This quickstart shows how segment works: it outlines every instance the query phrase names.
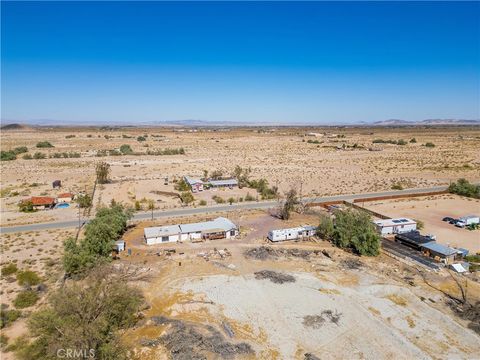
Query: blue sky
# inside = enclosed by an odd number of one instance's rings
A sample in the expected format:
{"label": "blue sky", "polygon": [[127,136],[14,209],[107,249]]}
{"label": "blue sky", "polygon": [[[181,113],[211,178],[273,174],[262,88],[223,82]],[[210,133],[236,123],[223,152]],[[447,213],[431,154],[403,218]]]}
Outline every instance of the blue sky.
{"label": "blue sky", "polygon": [[395,118],[413,120],[432,118],[476,119],[480,117],[480,6],[478,2],[226,2],[141,2],[2,2],[2,42],[1,115],[3,121],[28,121],[34,119],[53,119],[65,122],[144,122],[189,119],[265,123],[347,123]]}

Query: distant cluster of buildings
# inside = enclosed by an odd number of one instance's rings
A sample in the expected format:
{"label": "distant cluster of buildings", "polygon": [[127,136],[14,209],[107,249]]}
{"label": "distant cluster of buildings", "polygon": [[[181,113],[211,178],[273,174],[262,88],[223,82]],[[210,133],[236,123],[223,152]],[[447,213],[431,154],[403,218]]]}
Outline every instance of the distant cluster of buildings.
{"label": "distant cluster of buildings", "polygon": [[228,179],[224,179],[216,180],[211,179],[206,181],[203,181],[200,179],[193,178],[188,176],[184,176],[184,180],[190,187],[192,192],[199,192],[204,190],[208,188],[225,188],[225,187],[229,188],[238,187],[238,181],[232,178]]}

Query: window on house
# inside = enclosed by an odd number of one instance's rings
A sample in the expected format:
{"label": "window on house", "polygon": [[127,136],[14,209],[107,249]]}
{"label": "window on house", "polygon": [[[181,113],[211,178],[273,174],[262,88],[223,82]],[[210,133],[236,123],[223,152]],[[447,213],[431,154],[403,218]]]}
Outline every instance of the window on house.
{"label": "window on house", "polygon": [[167,236],[162,236],[162,242],[168,242],[169,241],[169,237]]}

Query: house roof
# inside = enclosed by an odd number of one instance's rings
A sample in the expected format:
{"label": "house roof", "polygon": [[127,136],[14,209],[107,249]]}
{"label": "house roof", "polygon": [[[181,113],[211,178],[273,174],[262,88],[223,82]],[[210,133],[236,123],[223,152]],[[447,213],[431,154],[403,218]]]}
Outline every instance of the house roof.
{"label": "house roof", "polygon": [[175,235],[181,233],[213,232],[226,231],[232,230],[237,228],[235,224],[228,219],[220,217],[210,221],[186,224],[172,225],[165,226],[159,227],[150,227],[144,229],[144,234],[146,238],[160,237],[165,236]]}
{"label": "house roof", "polygon": [[184,176],[185,181],[191,186],[192,186],[196,184],[204,184],[202,183],[204,182],[199,179],[193,178],[188,176]]}
{"label": "house roof", "polygon": [[238,181],[235,179],[226,179],[222,180],[209,180],[208,183],[214,186],[236,186],[238,185]]}
{"label": "house roof", "polygon": [[423,248],[445,256],[450,256],[456,254],[457,254],[458,250],[449,247],[435,242],[428,242],[430,243],[423,244],[422,247]]}
{"label": "house roof", "polygon": [[293,228],[276,229],[269,231],[272,233],[276,233],[276,234],[280,233],[281,234],[293,232],[306,231],[316,230],[316,227],[314,226],[301,226]]}
{"label": "house roof", "polygon": [[49,205],[51,205],[55,203],[55,198],[51,197],[31,197],[30,200],[34,206]]}
{"label": "house roof", "polygon": [[70,198],[74,196],[72,193],[63,193],[61,194],[60,194],[56,197],[59,198]]}
{"label": "house roof", "polygon": [[415,244],[420,245],[432,242],[432,238],[428,236],[421,235],[419,231],[411,231],[404,233],[395,235],[396,238],[411,243]]}
{"label": "house roof", "polygon": [[377,226],[386,227],[402,225],[410,225],[415,224],[417,223],[413,220],[408,218],[397,218],[393,219],[375,220],[374,222]]}

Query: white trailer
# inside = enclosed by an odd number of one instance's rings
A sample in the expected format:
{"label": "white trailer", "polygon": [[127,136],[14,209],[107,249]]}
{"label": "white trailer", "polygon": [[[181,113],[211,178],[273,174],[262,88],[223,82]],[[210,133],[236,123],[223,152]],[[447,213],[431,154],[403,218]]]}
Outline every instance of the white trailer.
{"label": "white trailer", "polygon": [[480,223],[480,219],[478,216],[474,215],[467,215],[469,216],[462,217],[457,221],[456,226],[461,227],[463,227],[474,224],[478,224]]}
{"label": "white trailer", "polygon": [[309,237],[314,236],[316,232],[316,227],[312,226],[302,226],[300,227],[291,228],[285,229],[278,229],[269,231],[267,237],[270,241],[274,242],[291,240],[295,240]]}
{"label": "white trailer", "polygon": [[409,232],[417,229],[417,223],[413,220],[406,218],[400,218],[396,219],[375,220],[374,223],[378,231],[381,235],[398,234]]}

